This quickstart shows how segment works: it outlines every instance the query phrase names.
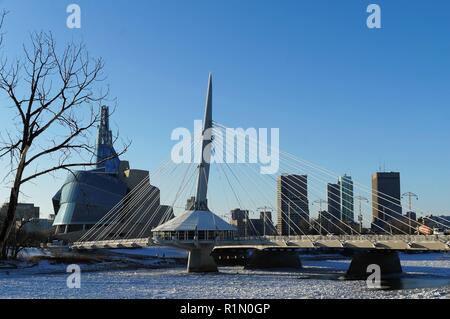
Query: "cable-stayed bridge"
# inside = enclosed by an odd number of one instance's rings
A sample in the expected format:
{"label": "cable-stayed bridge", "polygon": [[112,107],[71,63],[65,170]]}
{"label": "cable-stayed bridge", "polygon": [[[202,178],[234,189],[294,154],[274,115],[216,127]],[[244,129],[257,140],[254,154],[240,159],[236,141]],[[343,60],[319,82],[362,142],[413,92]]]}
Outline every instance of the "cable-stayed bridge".
{"label": "cable-stayed bridge", "polygon": [[[298,251],[333,252],[349,251],[355,253],[349,271],[352,276],[366,274],[367,264],[378,264],[384,274],[402,272],[397,251],[450,251],[450,236],[440,235],[413,235],[428,219],[443,229],[450,229],[448,220],[437,217],[431,218],[415,207],[415,214],[422,214],[421,221],[402,215],[402,206],[398,198],[376,191],[356,182],[351,189],[330,183],[338,178],[337,174],[269,145],[267,135],[262,139],[244,130],[233,130],[233,140],[227,139],[230,128],[212,120],[212,78],[210,74],[207,93],[204,119],[200,137],[191,139],[189,147],[200,152],[200,160],[178,165],[169,160],[151,174],[152,182],[160,187],[168,205],[167,211],[156,214],[152,210],[156,188],[143,181],[72,246],[77,249],[128,248],[161,245],[178,247],[189,251],[188,271],[217,271],[217,262],[243,264],[250,267],[300,267]],[[250,211],[255,212],[262,206],[277,213],[278,235],[266,233],[267,217],[264,213],[263,231],[257,229],[254,219],[250,219]],[[245,232],[251,232],[253,236],[240,235],[235,226],[225,221],[219,213],[224,207],[244,209]],[[280,171],[290,173],[285,175],[262,174],[254,158],[255,151],[259,156],[275,156],[279,159]],[[311,218],[310,201],[311,197],[319,206],[316,219]],[[355,223],[353,198],[359,198],[359,223]],[[158,227],[149,230],[155,216],[162,216]],[[169,220],[173,210],[179,211],[174,219]],[[328,195],[340,191],[339,199]],[[241,144],[235,145],[234,138],[240,139]],[[218,152],[225,152],[223,157],[215,156]],[[372,206],[368,201],[364,195],[372,199]],[[360,196],[354,197],[355,189]],[[273,195],[278,187],[278,196]],[[325,202],[328,209],[322,209]]]}

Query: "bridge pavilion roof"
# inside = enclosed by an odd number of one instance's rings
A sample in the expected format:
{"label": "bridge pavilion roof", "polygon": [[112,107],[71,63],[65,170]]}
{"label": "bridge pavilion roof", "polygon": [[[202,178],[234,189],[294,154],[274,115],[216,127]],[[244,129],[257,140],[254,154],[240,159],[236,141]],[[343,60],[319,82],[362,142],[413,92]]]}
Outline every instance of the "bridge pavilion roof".
{"label": "bridge pavilion roof", "polygon": [[196,231],[194,230],[203,231],[236,231],[236,228],[225,221],[210,211],[195,210],[193,211],[187,211],[173,219],[153,229],[154,232],[171,231]]}

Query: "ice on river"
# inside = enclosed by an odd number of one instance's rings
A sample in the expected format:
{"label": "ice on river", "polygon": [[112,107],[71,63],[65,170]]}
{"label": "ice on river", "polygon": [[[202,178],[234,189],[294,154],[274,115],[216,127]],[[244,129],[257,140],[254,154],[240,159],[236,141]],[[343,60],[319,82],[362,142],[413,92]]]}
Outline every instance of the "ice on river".
{"label": "ice on river", "polygon": [[207,298],[364,298],[450,298],[450,254],[405,255],[401,254],[403,269],[408,274],[398,282],[394,289],[384,290],[370,290],[364,281],[349,281],[341,279],[351,260],[330,256],[301,256],[304,268],[298,272],[278,271],[251,271],[235,267],[222,267],[219,274],[188,274],[183,267],[172,268],[82,272],[80,289],[69,289],[66,285],[67,274],[59,272],[54,274],[42,273],[23,273],[19,271],[0,272],[0,298],[7,298]]}

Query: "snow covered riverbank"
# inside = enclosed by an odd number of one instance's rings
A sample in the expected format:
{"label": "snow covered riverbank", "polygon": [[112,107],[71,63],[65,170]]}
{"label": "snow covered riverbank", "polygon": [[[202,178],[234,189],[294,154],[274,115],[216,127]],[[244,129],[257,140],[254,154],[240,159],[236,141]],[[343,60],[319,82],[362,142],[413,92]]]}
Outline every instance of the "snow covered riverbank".
{"label": "snow covered riverbank", "polygon": [[67,249],[63,252],[59,251],[55,253],[50,249],[44,249],[32,248],[24,249],[20,254],[18,260],[0,263],[0,279],[2,275],[29,275],[52,274],[66,274],[67,265],[74,264],[79,265],[82,271],[87,272],[147,268],[151,269],[160,268],[175,267],[179,265],[184,265],[187,257],[187,253],[177,249],[162,247],[154,247],[142,249],[129,249],[103,250],[99,252],[90,251],[86,252],[72,252]]}

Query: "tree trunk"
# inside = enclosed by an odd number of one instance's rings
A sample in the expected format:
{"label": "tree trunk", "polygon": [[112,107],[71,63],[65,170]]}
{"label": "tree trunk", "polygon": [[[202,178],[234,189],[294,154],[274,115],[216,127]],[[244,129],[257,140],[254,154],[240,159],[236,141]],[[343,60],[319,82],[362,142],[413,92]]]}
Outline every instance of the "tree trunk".
{"label": "tree trunk", "polygon": [[9,203],[6,216],[3,224],[1,228],[0,237],[0,248],[1,252],[0,259],[8,259],[8,254],[7,243],[12,229],[15,225],[15,220],[16,210],[18,203],[18,199],[20,192],[21,181],[25,167],[26,156],[29,146],[25,146],[24,150],[22,151],[20,161],[18,165],[14,182],[13,186],[11,189],[10,194]]}
{"label": "tree trunk", "polygon": [[7,250],[7,242],[10,234],[15,222],[15,214],[18,202],[18,197],[20,186],[17,187],[16,182],[10,192],[9,206],[8,204],[7,214],[1,229],[0,235],[1,259],[7,259],[8,255]]}

